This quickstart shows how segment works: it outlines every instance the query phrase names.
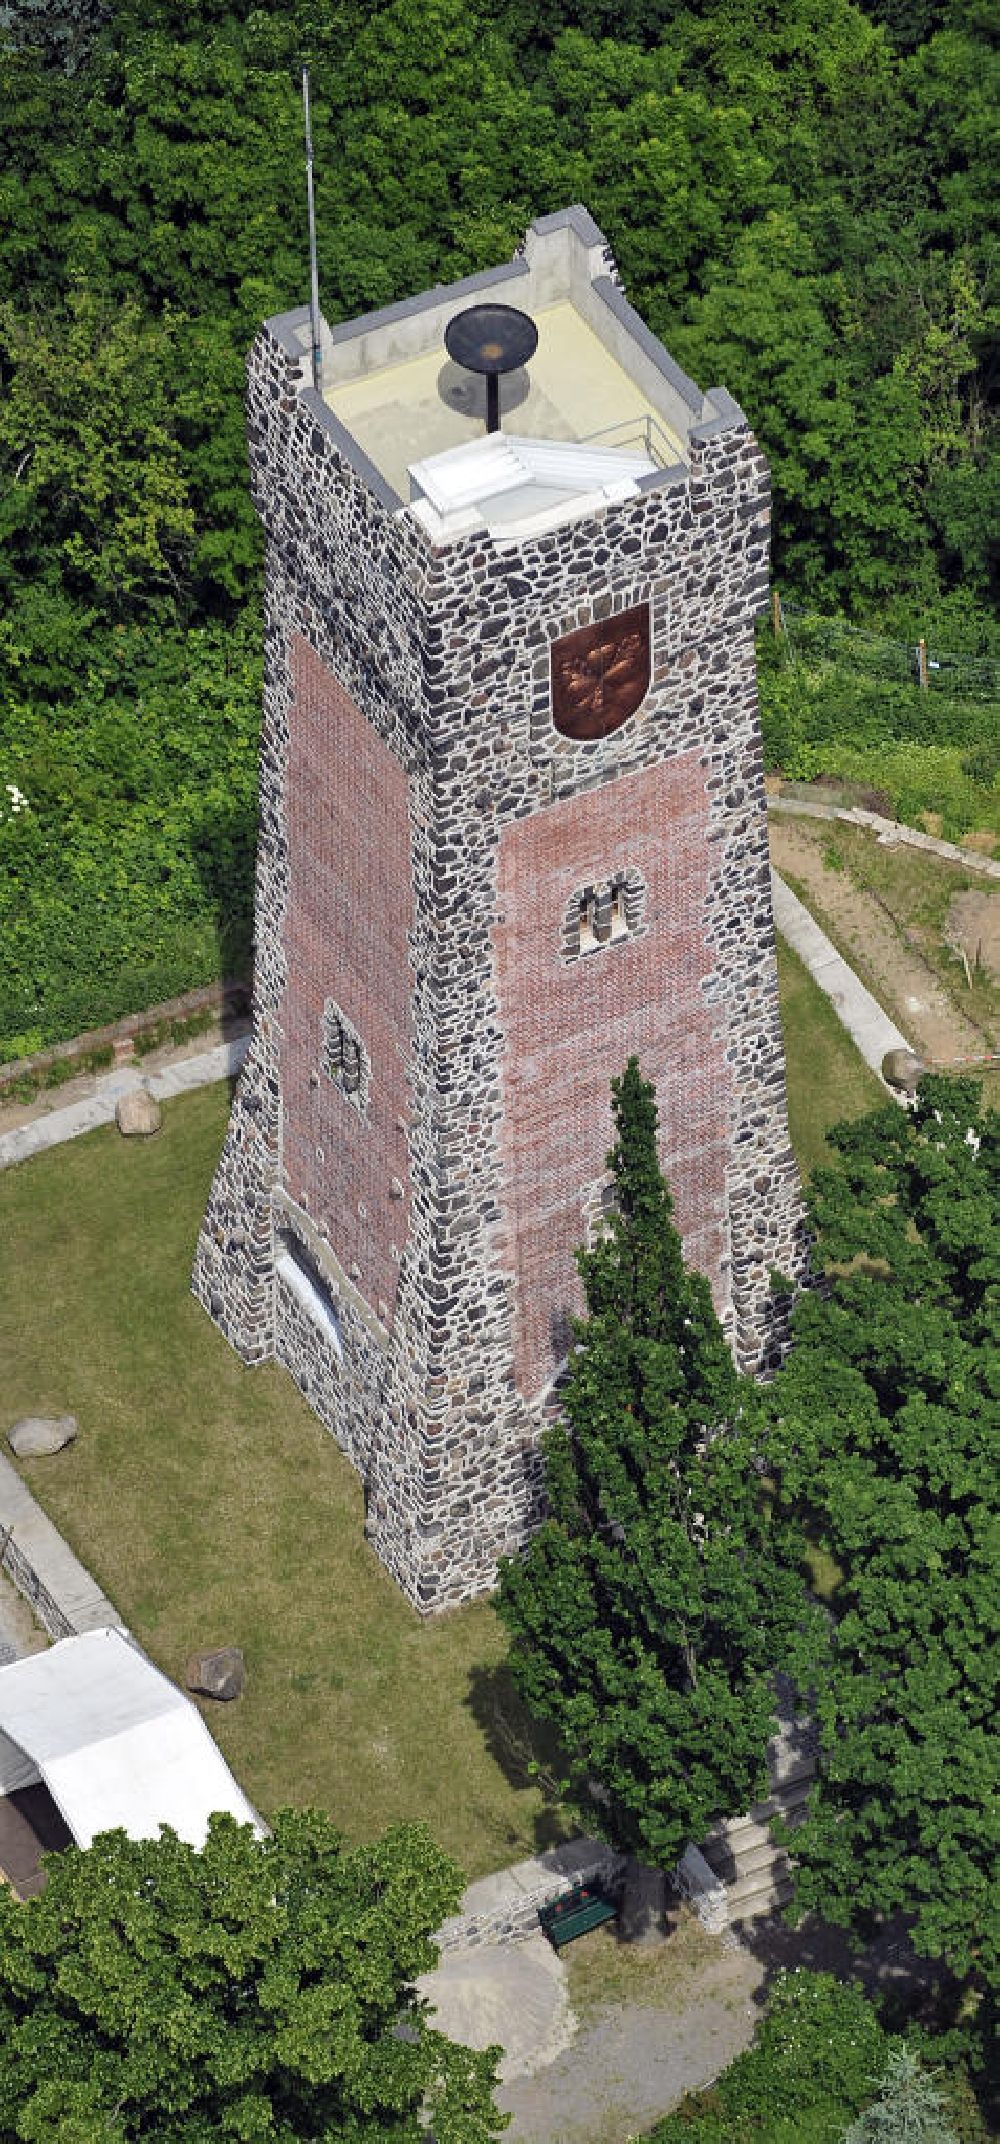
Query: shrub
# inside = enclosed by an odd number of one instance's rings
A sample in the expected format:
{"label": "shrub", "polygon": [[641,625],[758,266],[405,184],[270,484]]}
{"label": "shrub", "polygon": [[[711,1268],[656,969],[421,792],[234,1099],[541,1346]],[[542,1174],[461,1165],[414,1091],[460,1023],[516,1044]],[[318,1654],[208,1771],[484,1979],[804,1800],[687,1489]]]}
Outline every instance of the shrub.
{"label": "shrub", "polygon": [[233,629],[157,632],[138,627],[95,633],[90,666],[72,688],[46,706],[7,701],[4,783],[14,785],[20,806],[6,814],[0,856],[0,937],[5,948],[0,993],[0,1061],[12,1059],[247,967],[250,946],[257,779],[256,748],[260,676],[258,626],[247,621]]}
{"label": "shrub", "polygon": [[753,2044],[708,2091],[689,2095],[678,2110],[651,2132],[653,2144],[838,2144],[848,2121],[859,2112],[871,2095],[872,2079],[884,2069],[887,2043],[875,2012],[855,1983],[842,1984],[829,1975],[798,1970],[778,1975],[768,2008]]}

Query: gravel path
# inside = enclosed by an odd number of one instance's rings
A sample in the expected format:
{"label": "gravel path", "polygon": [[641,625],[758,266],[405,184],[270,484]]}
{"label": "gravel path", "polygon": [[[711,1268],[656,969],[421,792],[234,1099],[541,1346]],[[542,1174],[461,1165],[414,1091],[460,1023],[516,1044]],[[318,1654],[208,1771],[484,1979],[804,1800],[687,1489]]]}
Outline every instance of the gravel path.
{"label": "gravel path", "polygon": [[507,2136],[513,2144],[621,2144],[644,2133],[688,2092],[712,2081],[751,2041],[760,2011],[753,1999],[765,1976],[765,1965],[742,1947],[720,1948],[717,1961],[701,1974],[688,2002],[643,2003],[628,2007],[616,2004],[582,2023],[568,2048],[543,2070],[500,2086],[497,2103],[513,2117]]}

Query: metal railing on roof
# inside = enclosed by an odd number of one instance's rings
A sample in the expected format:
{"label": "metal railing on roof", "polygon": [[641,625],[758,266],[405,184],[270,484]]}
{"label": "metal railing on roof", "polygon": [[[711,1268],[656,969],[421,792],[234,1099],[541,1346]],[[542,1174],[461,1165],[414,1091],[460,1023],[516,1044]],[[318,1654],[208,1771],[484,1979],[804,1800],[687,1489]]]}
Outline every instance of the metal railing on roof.
{"label": "metal railing on roof", "polygon": [[626,448],[638,445],[658,467],[665,468],[675,464],[678,458],[676,446],[650,411],[639,417],[622,420],[618,423],[582,436],[578,444],[602,444],[612,447]]}

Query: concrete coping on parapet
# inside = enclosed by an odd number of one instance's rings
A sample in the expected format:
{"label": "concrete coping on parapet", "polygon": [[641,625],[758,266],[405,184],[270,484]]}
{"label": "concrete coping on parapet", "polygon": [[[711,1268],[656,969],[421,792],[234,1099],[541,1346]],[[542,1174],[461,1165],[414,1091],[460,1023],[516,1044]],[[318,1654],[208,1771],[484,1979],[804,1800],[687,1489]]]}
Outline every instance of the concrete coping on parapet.
{"label": "concrete coping on parapet", "polygon": [[748,421],[740,406],[725,388],[716,388],[707,392],[704,398],[705,414],[700,422],[692,426],[690,436],[691,443],[703,443],[737,430],[749,430]]}
{"label": "concrete coping on parapet", "polygon": [[0,1564],[51,1636],[57,1639],[108,1626],[125,1630],[122,1618],[80,1562],[9,1461],[0,1454]]}
{"label": "concrete coping on parapet", "polygon": [[627,331],[631,339],[674,389],[689,409],[701,417],[707,400],[698,386],[675,361],[660,340],[643,320],[609,275],[595,278],[593,286],[595,294]]}

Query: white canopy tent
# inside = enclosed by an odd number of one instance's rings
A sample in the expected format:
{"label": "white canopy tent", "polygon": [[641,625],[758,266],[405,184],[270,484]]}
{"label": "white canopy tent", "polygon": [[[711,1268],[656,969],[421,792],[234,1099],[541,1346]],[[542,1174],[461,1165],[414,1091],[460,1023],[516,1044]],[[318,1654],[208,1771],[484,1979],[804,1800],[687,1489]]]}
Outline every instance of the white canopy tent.
{"label": "white canopy tent", "polygon": [[0,1794],[44,1782],[78,1845],[87,1846],[98,1833],[121,1827],[134,1839],[155,1837],[164,1823],[198,1849],[205,1843],[210,1813],[223,1810],[263,1835],[265,1827],[235,1780],[195,1706],[119,1629],[101,1628],[64,1639],[46,1651],[0,1668]]}

